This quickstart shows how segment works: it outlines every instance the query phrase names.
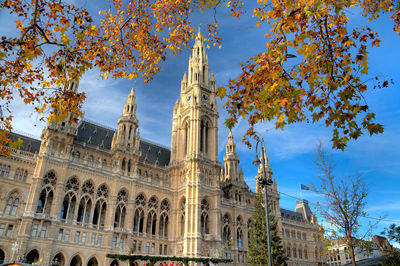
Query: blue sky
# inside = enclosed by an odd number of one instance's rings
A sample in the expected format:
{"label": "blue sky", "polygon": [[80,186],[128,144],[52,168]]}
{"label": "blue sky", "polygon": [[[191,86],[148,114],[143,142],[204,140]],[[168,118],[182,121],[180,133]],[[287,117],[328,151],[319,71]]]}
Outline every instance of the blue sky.
{"label": "blue sky", "polygon": [[[400,224],[400,105],[399,97],[400,71],[400,37],[392,31],[392,23],[388,18],[384,17],[377,22],[368,24],[378,31],[382,40],[381,47],[370,49],[369,59],[370,65],[369,76],[384,75],[392,78],[395,84],[385,89],[370,90],[366,98],[370,109],[376,113],[377,121],[384,125],[386,132],[377,136],[362,136],[356,141],[351,141],[344,152],[330,149],[331,130],[322,124],[297,124],[288,126],[282,131],[273,129],[272,123],[260,125],[256,128],[264,139],[271,166],[280,191],[291,196],[281,195],[281,207],[294,210],[296,198],[302,197],[309,200],[310,204],[323,200],[318,195],[307,191],[300,192],[300,184],[310,184],[319,178],[313,162],[313,156],[316,145],[320,139],[336,160],[338,178],[346,178],[360,174],[370,188],[368,199],[367,212],[370,217],[387,216],[374,232],[379,234],[382,228],[393,222]],[[136,92],[137,114],[141,136],[146,139],[169,147],[172,121],[172,109],[180,91],[180,82],[187,67],[190,51],[186,50],[181,55],[168,58],[159,74],[149,84],[143,84],[142,80],[133,81],[118,79],[101,80],[96,70],[89,71],[80,82],[80,88],[86,92],[87,99],[84,105],[84,118],[110,127],[115,128],[132,85]],[[223,40],[222,49],[212,48],[208,50],[210,68],[215,74],[217,85],[225,85],[229,78],[235,78],[240,72],[239,63],[256,54],[264,49],[265,41],[262,36],[267,32],[265,28],[255,26],[255,20],[248,14],[239,19],[227,18],[225,9],[219,9],[217,15],[220,33]],[[249,186],[254,190],[256,169],[251,163],[255,156],[255,151],[248,148],[240,141],[248,125],[242,119],[233,131],[242,167]],[[14,129],[39,137],[44,125],[35,114],[30,116],[32,109],[23,105],[19,100],[14,103]],[[219,156],[222,161],[228,132],[222,123],[227,116],[219,101]],[[210,14],[206,13],[193,16],[193,25],[206,24],[210,18]],[[367,25],[366,19],[361,19],[355,11],[349,13],[351,25]],[[5,25],[6,18],[0,11],[0,25]],[[92,10],[93,3],[87,1],[82,3]],[[4,26],[0,28],[1,36],[7,30]],[[361,223],[366,224],[369,219],[364,219]]]}

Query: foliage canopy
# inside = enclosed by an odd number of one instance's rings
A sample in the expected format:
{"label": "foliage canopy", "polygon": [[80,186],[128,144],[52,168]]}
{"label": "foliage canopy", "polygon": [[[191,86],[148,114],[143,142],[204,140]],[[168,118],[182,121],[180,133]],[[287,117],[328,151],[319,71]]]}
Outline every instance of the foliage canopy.
{"label": "foliage canopy", "polygon": [[[0,3],[0,9],[15,16],[15,32],[1,37],[0,44],[1,127],[0,142],[1,153],[10,152],[4,147],[11,144],[7,134],[12,130],[12,111],[9,106],[15,97],[21,97],[26,104],[32,104],[37,112],[42,116],[47,109],[52,120],[64,120],[71,112],[76,118],[82,115],[81,109],[85,94],[61,89],[68,80],[81,78],[86,71],[95,67],[99,68],[103,77],[126,78],[133,79],[141,75],[147,83],[160,69],[160,63],[166,59],[167,55],[180,53],[194,36],[190,14],[197,10],[215,9],[223,5],[230,9],[230,15],[238,18],[248,15],[257,17],[256,26],[266,28],[266,44],[265,49],[242,64],[242,73],[219,90],[219,97],[228,99],[225,105],[230,116],[225,122],[228,127],[233,127],[241,116],[247,118],[250,125],[243,140],[249,144],[248,136],[257,137],[254,127],[257,123],[276,120],[276,128],[282,128],[288,124],[305,121],[312,122],[324,121],[326,126],[332,127],[332,139],[334,148],[344,149],[349,139],[355,139],[365,132],[372,134],[383,132],[383,126],[374,122],[375,114],[370,112],[364,96],[371,85],[368,78],[368,52],[370,46],[379,46],[378,34],[369,27],[357,27],[349,30],[346,11],[352,8],[360,10],[362,15],[373,20],[388,12],[394,23],[393,30],[400,33],[400,5],[398,1],[348,0],[321,0],[257,1],[257,7],[250,13],[243,0],[177,0],[173,1],[155,0],[129,1],[109,0],[109,10],[99,10],[97,14],[89,14],[87,10],[67,1],[35,0],[5,0]],[[208,26],[208,39],[214,46],[220,44],[217,20]],[[371,87],[385,87],[389,85],[389,80],[377,79]],[[288,51],[297,54],[296,64],[288,66],[285,61],[292,56]]]}

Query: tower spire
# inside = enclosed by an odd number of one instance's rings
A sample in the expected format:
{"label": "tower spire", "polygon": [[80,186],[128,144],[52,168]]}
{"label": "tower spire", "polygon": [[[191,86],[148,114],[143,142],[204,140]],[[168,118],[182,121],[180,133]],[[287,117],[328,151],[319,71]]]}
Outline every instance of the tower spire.
{"label": "tower spire", "polygon": [[137,131],[138,125],[138,121],[136,117],[135,91],[133,87],[128,96],[128,98],[124,106],[123,112],[121,116],[118,120],[118,129],[113,139],[112,144],[113,149],[117,148],[127,151],[135,148],[135,139],[138,138]]}
{"label": "tower spire", "polygon": [[225,176],[225,180],[234,180],[239,181],[240,174],[239,169],[239,158],[237,155],[236,150],[236,146],[235,144],[233,135],[231,130],[230,129],[228,136],[228,140],[226,146],[226,155],[224,156]]}

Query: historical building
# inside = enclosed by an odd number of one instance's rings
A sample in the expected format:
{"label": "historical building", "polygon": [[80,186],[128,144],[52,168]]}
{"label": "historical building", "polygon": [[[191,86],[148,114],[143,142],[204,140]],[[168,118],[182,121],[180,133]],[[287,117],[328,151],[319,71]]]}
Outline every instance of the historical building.
{"label": "historical building", "polygon": [[[233,259],[233,265],[245,265],[247,261],[248,246],[247,242],[253,208],[254,195],[245,182],[232,134],[228,136],[223,164],[218,159],[216,83],[213,73],[209,74],[208,58],[199,32],[194,45],[187,72],[182,79],[180,96],[173,109],[171,149],[141,139],[139,133],[139,122],[136,117],[135,93],[132,88],[118,122],[117,131],[85,120],[77,124],[71,123],[71,119],[58,123],[49,122],[42,133],[40,140],[23,135],[13,134],[13,138],[22,138],[24,147],[13,151],[11,157],[0,157],[0,262],[24,259],[30,263],[39,261],[44,265],[122,265],[123,263],[106,258],[106,253],[132,253],[162,255],[223,257]],[[276,181],[269,189],[272,211],[278,219],[285,247],[290,258],[289,265],[317,265],[321,244],[317,240],[318,224],[306,201],[298,202],[295,212],[280,209]],[[78,83],[73,81],[65,86],[65,90],[78,90]],[[272,172],[267,161],[264,166],[271,177]]]}

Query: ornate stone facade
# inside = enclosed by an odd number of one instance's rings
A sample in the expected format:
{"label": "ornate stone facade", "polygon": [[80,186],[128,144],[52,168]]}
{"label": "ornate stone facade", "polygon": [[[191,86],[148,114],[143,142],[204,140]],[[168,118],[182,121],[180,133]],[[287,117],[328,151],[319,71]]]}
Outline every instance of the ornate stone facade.
{"label": "ornate stone facade", "polygon": [[[199,32],[194,45],[188,69],[181,82],[181,94],[173,109],[171,150],[141,139],[139,134],[134,89],[130,92],[116,131],[87,121],[74,124],[68,119],[61,123],[48,123],[39,140],[13,133],[13,138],[21,138],[24,142],[24,148],[14,151],[9,158],[0,157],[0,260],[8,261],[24,257],[30,262],[42,259],[42,265],[124,265],[105,257],[107,253],[136,253],[162,255],[227,257],[234,260],[233,266],[247,264],[248,233],[254,200],[254,195],[245,182],[232,134],[228,138],[223,166],[218,159],[216,83],[213,73],[209,74],[208,58]],[[317,265],[313,249],[319,248],[319,241],[313,241],[318,227],[314,217],[304,201],[294,213],[280,209],[276,181],[270,189],[271,207],[279,222],[279,226],[282,230],[284,244],[293,265]],[[78,86],[77,82],[70,82],[65,89],[76,90]],[[266,161],[267,172],[272,175],[272,171]]]}

